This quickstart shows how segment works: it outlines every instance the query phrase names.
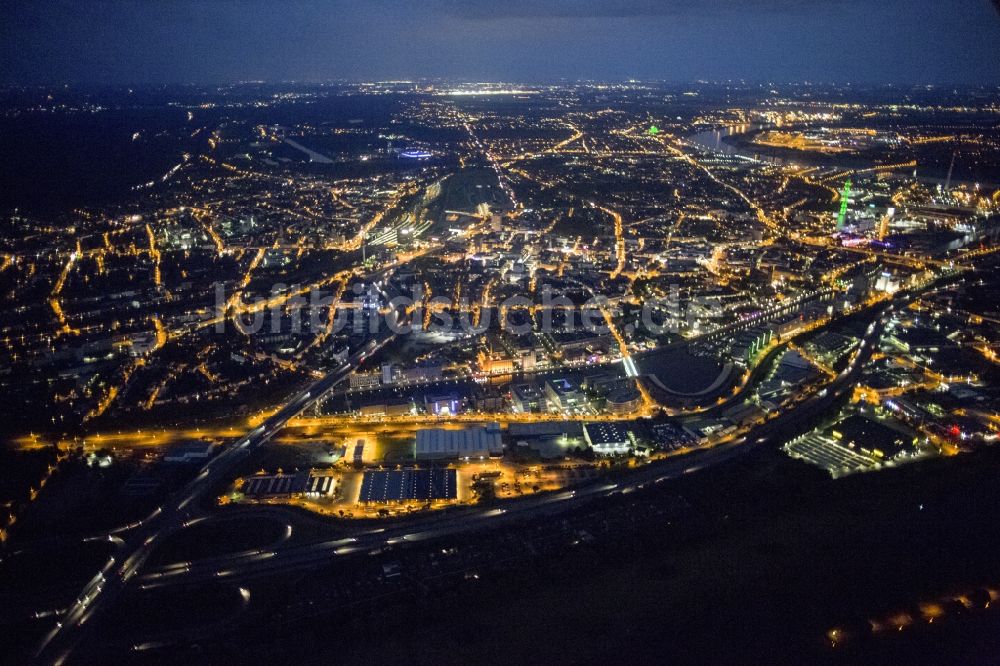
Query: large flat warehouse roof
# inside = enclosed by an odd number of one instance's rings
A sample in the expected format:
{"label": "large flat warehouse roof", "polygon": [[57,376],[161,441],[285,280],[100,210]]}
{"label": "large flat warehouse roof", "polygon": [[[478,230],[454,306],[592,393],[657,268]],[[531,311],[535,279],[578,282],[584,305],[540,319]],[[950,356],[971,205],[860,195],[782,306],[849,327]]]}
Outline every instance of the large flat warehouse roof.
{"label": "large flat warehouse roof", "polygon": [[468,428],[457,430],[449,430],[437,428],[419,430],[416,434],[415,454],[417,458],[474,458],[503,455],[503,447],[499,424],[491,424],[484,428]]}
{"label": "large flat warehouse roof", "polygon": [[369,471],[364,474],[360,496],[360,501],[364,503],[384,503],[413,500],[453,500],[457,498],[457,474],[455,469],[445,469],[435,468],[418,470],[414,469],[378,471]]}

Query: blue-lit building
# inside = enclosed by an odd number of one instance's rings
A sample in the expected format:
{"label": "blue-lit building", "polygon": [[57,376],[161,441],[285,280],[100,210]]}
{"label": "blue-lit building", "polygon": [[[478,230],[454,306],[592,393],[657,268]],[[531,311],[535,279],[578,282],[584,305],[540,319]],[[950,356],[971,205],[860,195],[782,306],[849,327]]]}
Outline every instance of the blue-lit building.
{"label": "blue-lit building", "polygon": [[567,378],[560,377],[546,380],[544,386],[545,393],[549,410],[567,413],[572,413],[586,407],[587,401],[585,396],[575,382]]}
{"label": "blue-lit building", "polygon": [[444,394],[428,394],[424,396],[425,408],[429,414],[438,415],[451,415],[458,414],[461,410],[462,402],[458,395],[454,393],[448,393]]}

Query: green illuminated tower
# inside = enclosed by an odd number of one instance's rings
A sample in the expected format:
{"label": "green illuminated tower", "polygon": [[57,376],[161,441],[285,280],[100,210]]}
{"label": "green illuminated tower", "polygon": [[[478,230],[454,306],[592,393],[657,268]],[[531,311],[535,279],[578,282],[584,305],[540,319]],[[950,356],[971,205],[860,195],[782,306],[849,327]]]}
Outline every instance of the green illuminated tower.
{"label": "green illuminated tower", "polygon": [[849,179],[845,181],[844,188],[841,194],[841,204],[839,213],[837,219],[836,231],[841,231],[845,224],[851,190],[851,180]]}

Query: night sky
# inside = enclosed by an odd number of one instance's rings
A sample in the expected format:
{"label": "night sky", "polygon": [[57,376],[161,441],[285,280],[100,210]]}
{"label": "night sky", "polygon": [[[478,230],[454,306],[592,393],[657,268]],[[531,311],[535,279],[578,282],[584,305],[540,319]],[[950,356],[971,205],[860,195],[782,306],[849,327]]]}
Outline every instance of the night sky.
{"label": "night sky", "polygon": [[1000,83],[1000,14],[989,0],[252,0],[0,0],[0,83],[207,83],[259,80],[391,79],[429,77],[537,82],[561,79],[659,79],[672,81],[744,79],[757,82],[806,81],[880,83]]}

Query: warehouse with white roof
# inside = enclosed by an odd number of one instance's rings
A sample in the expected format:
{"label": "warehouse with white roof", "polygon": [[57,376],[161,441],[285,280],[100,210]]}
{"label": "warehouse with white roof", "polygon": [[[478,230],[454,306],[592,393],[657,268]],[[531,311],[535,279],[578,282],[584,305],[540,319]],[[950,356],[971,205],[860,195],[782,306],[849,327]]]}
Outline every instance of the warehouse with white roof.
{"label": "warehouse with white roof", "polygon": [[421,460],[472,459],[502,456],[503,449],[500,426],[498,423],[491,423],[484,427],[479,427],[456,430],[449,430],[437,428],[418,430],[416,435],[415,458]]}

